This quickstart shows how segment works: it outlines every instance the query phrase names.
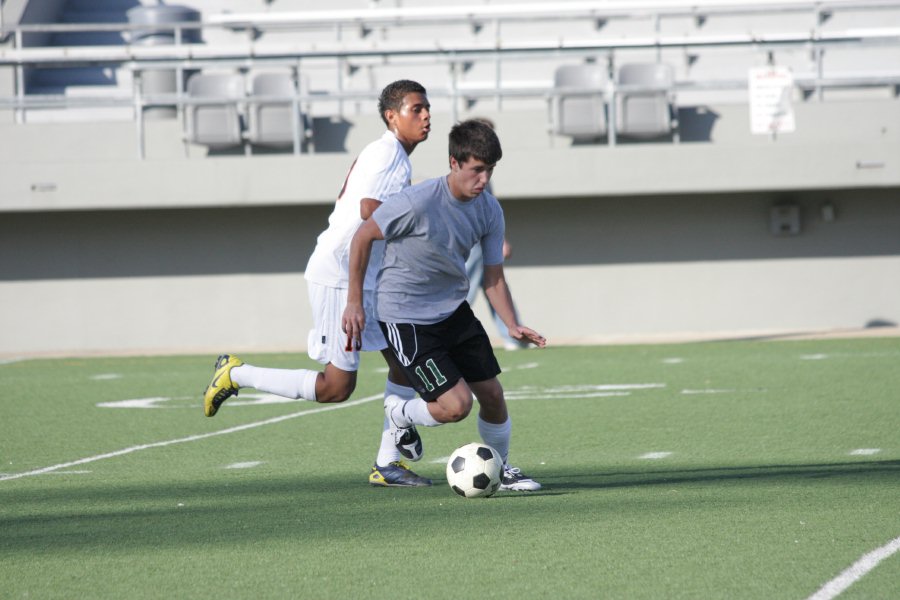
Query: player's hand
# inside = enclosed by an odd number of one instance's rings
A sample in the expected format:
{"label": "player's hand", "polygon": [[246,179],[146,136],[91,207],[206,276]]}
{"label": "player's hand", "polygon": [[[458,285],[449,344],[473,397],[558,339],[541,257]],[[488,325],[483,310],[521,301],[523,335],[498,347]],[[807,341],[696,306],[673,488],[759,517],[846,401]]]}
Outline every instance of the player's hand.
{"label": "player's hand", "polygon": [[342,329],[347,335],[347,343],[345,349],[347,351],[355,350],[359,351],[361,348],[361,341],[362,333],[365,328],[365,313],[361,304],[348,302],[343,314],[342,321]]}
{"label": "player's hand", "polygon": [[538,347],[542,348],[546,346],[546,338],[530,328],[522,326],[517,327],[509,330],[510,335],[515,339],[519,341],[532,343]]}

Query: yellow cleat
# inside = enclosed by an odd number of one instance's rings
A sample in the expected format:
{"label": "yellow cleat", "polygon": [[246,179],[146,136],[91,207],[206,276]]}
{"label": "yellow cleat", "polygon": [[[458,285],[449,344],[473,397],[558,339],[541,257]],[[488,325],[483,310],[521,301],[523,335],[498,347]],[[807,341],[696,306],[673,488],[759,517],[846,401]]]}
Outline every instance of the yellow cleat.
{"label": "yellow cleat", "polygon": [[387,467],[381,467],[374,464],[368,479],[370,484],[374,486],[393,487],[413,487],[432,486],[432,480],[420,476],[413,472],[403,461],[395,461],[390,463]]}
{"label": "yellow cleat", "polygon": [[215,415],[221,405],[230,397],[238,394],[239,387],[232,382],[230,375],[232,368],[240,366],[244,363],[235,356],[225,354],[218,357],[216,362],[214,375],[211,382],[205,391],[204,400],[204,412],[207,417],[211,417]]}

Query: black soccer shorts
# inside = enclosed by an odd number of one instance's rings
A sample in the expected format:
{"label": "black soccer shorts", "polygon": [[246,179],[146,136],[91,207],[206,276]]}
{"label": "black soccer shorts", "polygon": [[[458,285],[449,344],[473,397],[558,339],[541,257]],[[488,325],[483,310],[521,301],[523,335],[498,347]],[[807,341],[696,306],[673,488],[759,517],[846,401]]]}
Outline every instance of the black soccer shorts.
{"label": "black soccer shorts", "polygon": [[497,376],[501,371],[484,328],[465,300],[446,320],[430,325],[378,322],[386,339],[405,372],[410,383],[420,396],[427,401],[432,401],[456,385],[460,379],[470,382],[485,381]]}

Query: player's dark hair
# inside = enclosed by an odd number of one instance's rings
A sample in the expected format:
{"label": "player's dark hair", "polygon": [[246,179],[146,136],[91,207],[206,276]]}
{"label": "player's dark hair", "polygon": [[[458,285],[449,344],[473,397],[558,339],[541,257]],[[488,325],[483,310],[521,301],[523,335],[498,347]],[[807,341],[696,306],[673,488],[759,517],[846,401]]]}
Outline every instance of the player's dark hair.
{"label": "player's dark hair", "polygon": [[502,156],[502,151],[500,141],[493,128],[480,119],[472,119],[458,123],[452,127],[449,137],[449,155],[461,164],[472,158],[482,161],[487,164],[496,164]]}
{"label": "player's dark hair", "polygon": [[386,126],[389,124],[385,114],[387,110],[399,111],[402,106],[403,100],[407,94],[414,93],[427,94],[426,89],[420,83],[410,80],[398,80],[387,85],[382,91],[380,96],[378,105],[379,113]]}
{"label": "player's dark hair", "polygon": [[493,129],[496,129],[495,126],[494,122],[492,120],[485,117],[473,117],[473,120],[479,121],[487,125]]}

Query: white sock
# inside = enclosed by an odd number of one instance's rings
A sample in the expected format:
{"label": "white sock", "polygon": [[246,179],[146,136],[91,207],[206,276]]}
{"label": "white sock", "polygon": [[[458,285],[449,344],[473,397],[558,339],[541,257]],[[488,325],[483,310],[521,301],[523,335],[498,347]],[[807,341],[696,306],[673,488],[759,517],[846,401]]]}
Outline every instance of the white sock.
{"label": "white sock", "polygon": [[[428,402],[420,398],[416,398],[405,403],[403,411],[410,424],[432,427],[442,425],[439,421],[435,420],[428,409]],[[402,422],[397,424],[403,425]]]}
{"label": "white sock", "polygon": [[497,450],[500,454],[505,464],[507,463],[511,434],[511,418],[508,418],[504,424],[496,424],[485,422],[479,414],[477,421],[478,430],[483,442]]}
{"label": "white sock", "polygon": [[262,368],[244,364],[231,370],[230,376],[233,382],[240,387],[250,387],[265,392],[288,398],[316,401],[316,395],[315,386],[319,372],[303,369],[284,369]]}
{"label": "white sock", "polygon": [[[395,445],[395,441],[389,430],[389,422],[386,416],[383,422],[383,429],[379,448],[376,459],[376,466],[387,466],[389,463],[400,460],[401,456]],[[416,398],[416,393],[413,388],[399,385],[388,380],[385,387],[385,401],[390,396],[397,396],[406,401]]]}
{"label": "white sock", "polygon": [[394,438],[389,429],[389,423],[386,416],[384,420],[379,449],[376,458],[376,465],[384,467],[388,465],[392,462],[400,460],[401,456],[396,447]]}

